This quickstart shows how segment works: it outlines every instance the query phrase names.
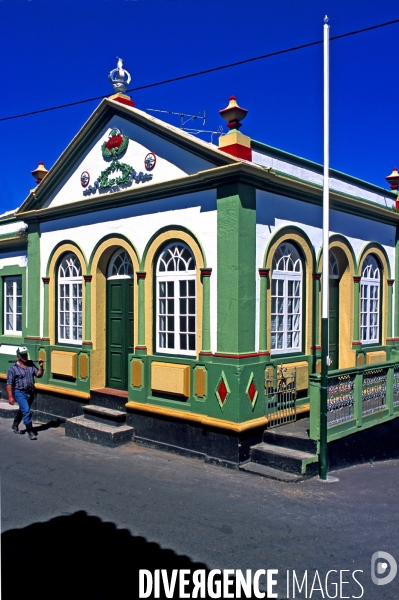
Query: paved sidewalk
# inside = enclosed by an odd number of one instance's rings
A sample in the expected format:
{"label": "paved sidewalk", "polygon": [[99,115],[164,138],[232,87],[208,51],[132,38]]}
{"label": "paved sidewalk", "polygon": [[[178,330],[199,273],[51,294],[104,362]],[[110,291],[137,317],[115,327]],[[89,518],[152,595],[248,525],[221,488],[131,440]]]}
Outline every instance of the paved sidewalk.
{"label": "paved sidewalk", "polygon": [[[302,577],[305,569],[311,582],[317,569],[323,583],[328,570],[347,570],[344,577],[356,569],[362,570],[358,577],[364,589],[363,598],[397,600],[399,593],[399,576],[389,585],[377,586],[370,581],[370,560],[375,551],[387,551],[399,561],[398,528],[398,499],[399,461],[392,461],[355,467],[333,473],[340,480],[336,483],[323,483],[316,479],[288,484],[206,464],[200,461],[141,447],[133,443],[117,449],[105,448],[65,437],[62,427],[40,426],[37,441],[12,433],[10,419],[0,419],[3,553],[3,576],[8,584],[18,575],[18,565],[25,556],[33,570],[41,599],[67,597],[71,600],[98,598],[138,597],[138,568],[182,568],[253,569],[278,569],[278,598],[286,598],[286,573],[294,569]],[[361,588],[352,581],[342,587],[344,596],[360,596]],[[311,598],[323,598],[321,591],[314,591]],[[26,596],[26,590],[20,581],[21,598]],[[20,598],[14,594],[2,598]],[[306,598],[297,591],[296,598]]]}

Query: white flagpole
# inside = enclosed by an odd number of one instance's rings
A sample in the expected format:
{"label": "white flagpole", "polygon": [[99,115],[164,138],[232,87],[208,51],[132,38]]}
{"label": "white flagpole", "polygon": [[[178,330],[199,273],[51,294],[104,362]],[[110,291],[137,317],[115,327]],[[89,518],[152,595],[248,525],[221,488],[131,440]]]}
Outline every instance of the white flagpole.
{"label": "white flagpole", "polygon": [[323,185],[323,223],[322,266],[322,308],[321,331],[321,347],[322,345],[321,358],[322,361],[321,368],[320,413],[320,479],[327,480],[327,403],[328,381],[328,367],[330,363],[329,354],[329,324],[328,320],[329,316],[329,32],[328,17],[324,17],[324,33],[323,38],[324,60],[324,162]]}
{"label": "white flagpole", "polygon": [[329,32],[328,17],[326,16],[324,20],[324,77],[324,162],[323,185],[323,243],[322,266],[322,319],[328,319],[329,301],[329,250],[328,252],[329,244]]}

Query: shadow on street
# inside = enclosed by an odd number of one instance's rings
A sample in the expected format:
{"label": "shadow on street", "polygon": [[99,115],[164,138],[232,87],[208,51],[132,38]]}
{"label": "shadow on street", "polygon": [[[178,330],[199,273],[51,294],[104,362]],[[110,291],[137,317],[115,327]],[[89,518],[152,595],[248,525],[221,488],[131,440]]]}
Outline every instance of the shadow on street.
{"label": "shadow on street", "polygon": [[[44,523],[36,523],[22,529],[9,530],[2,534],[2,584],[3,600],[15,600],[35,596],[43,600],[110,600],[114,598],[128,597],[133,599],[139,597],[139,569],[147,569],[153,573],[155,569],[167,569],[169,573],[174,569],[204,569],[209,572],[204,564],[192,562],[187,556],[179,556],[174,551],[161,548],[158,544],[146,541],[144,537],[132,536],[127,529],[118,529],[112,522],[103,522],[100,518],[88,515],[83,510],[70,515],[57,517]],[[177,582],[173,598],[179,598]],[[161,587],[159,599],[166,598]]]}

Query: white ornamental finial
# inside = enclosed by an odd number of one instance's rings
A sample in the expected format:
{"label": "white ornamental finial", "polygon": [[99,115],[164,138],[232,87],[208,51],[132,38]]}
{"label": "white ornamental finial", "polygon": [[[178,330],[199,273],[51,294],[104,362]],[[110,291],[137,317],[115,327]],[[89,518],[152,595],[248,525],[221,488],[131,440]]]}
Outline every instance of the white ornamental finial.
{"label": "white ornamental finial", "polygon": [[112,85],[115,92],[119,92],[124,93],[126,90],[131,80],[131,76],[123,67],[123,60],[117,56],[118,61],[117,64],[117,68],[112,70],[109,74],[109,79]]}

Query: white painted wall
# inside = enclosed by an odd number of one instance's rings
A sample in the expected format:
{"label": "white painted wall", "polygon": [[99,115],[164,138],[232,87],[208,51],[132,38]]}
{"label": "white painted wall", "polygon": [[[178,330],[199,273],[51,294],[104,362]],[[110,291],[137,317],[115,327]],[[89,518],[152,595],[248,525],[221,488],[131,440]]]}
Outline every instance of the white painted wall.
{"label": "white painted wall", "polygon": [[22,221],[13,221],[15,222],[7,223],[0,225],[0,235],[4,235],[9,234],[16,233],[27,228],[27,224]]}
{"label": "white painted wall", "polygon": [[16,353],[17,349],[21,346],[18,345],[2,344],[1,344],[0,345],[0,354],[13,355],[16,357]]}
{"label": "white painted wall", "polygon": [[27,253],[18,249],[17,251],[0,252],[0,277],[1,275],[1,269],[7,266],[11,266],[26,267],[27,265]]}
{"label": "white painted wall", "polygon": [[[151,181],[137,183],[133,182],[131,186],[125,186],[121,189],[128,187],[147,186],[152,184],[184,177],[202,170],[213,168],[213,164],[142,128],[118,116],[114,116],[102,130],[85,154],[77,162],[48,201],[45,206],[58,206],[92,197],[100,196],[98,191],[86,197],[83,193],[84,189],[81,184],[80,178],[83,171],[87,171],[90,175],[90,186],[98,177],[112,162],[103,159],[101,148],[103,142],[108,140],[110,131],[114,128],[119,128],[122,134],[127,135],[130,139],[126,153],[118,160],[133,167],[136,172],[150,173],[153,177]],[[152,171],[146,171],[144,163],[145,156],[150,152],[155,153],[156,157],[156,165]],[[111,196],[113,192],[103,192]]]}
{"label": "white painted wall", "polygon": [[[58,243],[69,240],[75,242],[80,248],[88,261],[98,241],[110,234],[120,234],[129,239],[136,249],[140,260],[151,237],[164,227],[182,226],[187,228],[196,236],[204,251],[208,267],[212,269],[210,290],[211,296],[211,338],[212,350],[216,351],[217,314],[216,305],[217,291],[216,287],[217,273],[217,231],[216,190],[209,191],[158,200],[115,209],[110,209],[52,221],[41,224],[41,277],[46,276],[46,271],[51,252]],[[43,331],[43,285],[41,295],[41,331]]]}
{"label": "white painted wall", "polygon": [[[252,150],[252,156],[253,162],[263,166],[270,167],[274,170],[279,171],[300,179],[314,183],[323,187],[323,175],[314,171],[268,155],[257,151]],[[356,197],[392,208],[394,201],[382,192],[381,194],[375,193],[361,187],[361,185],[351,184],[338,178],[330,177],[329,184],[331,189]]]}
{"label": "white painted wall", "polygon": [[[307,234],[313,246],[317,258],[322,245],[322,207],[290,198],[263,191],[257,190],[256,229],[256,268],[262,268],[264,264],[264,257],[267,243],[275,232],[285,226],[295,225]],[[387,254],[391,268],[391,276],[394,277],[395,261],[395,226],[372,221],[365,217],[343,213],[336,210],[330,210],[330,235],[341,234],[346,238],[353,250],[356,258],[358,260],[365,245],[371,242],[377,242],[383,246]],[[259,349],[259,300],[260,284],[258,275],[256,285],[257,308],[256,317],[256,349]]]}

